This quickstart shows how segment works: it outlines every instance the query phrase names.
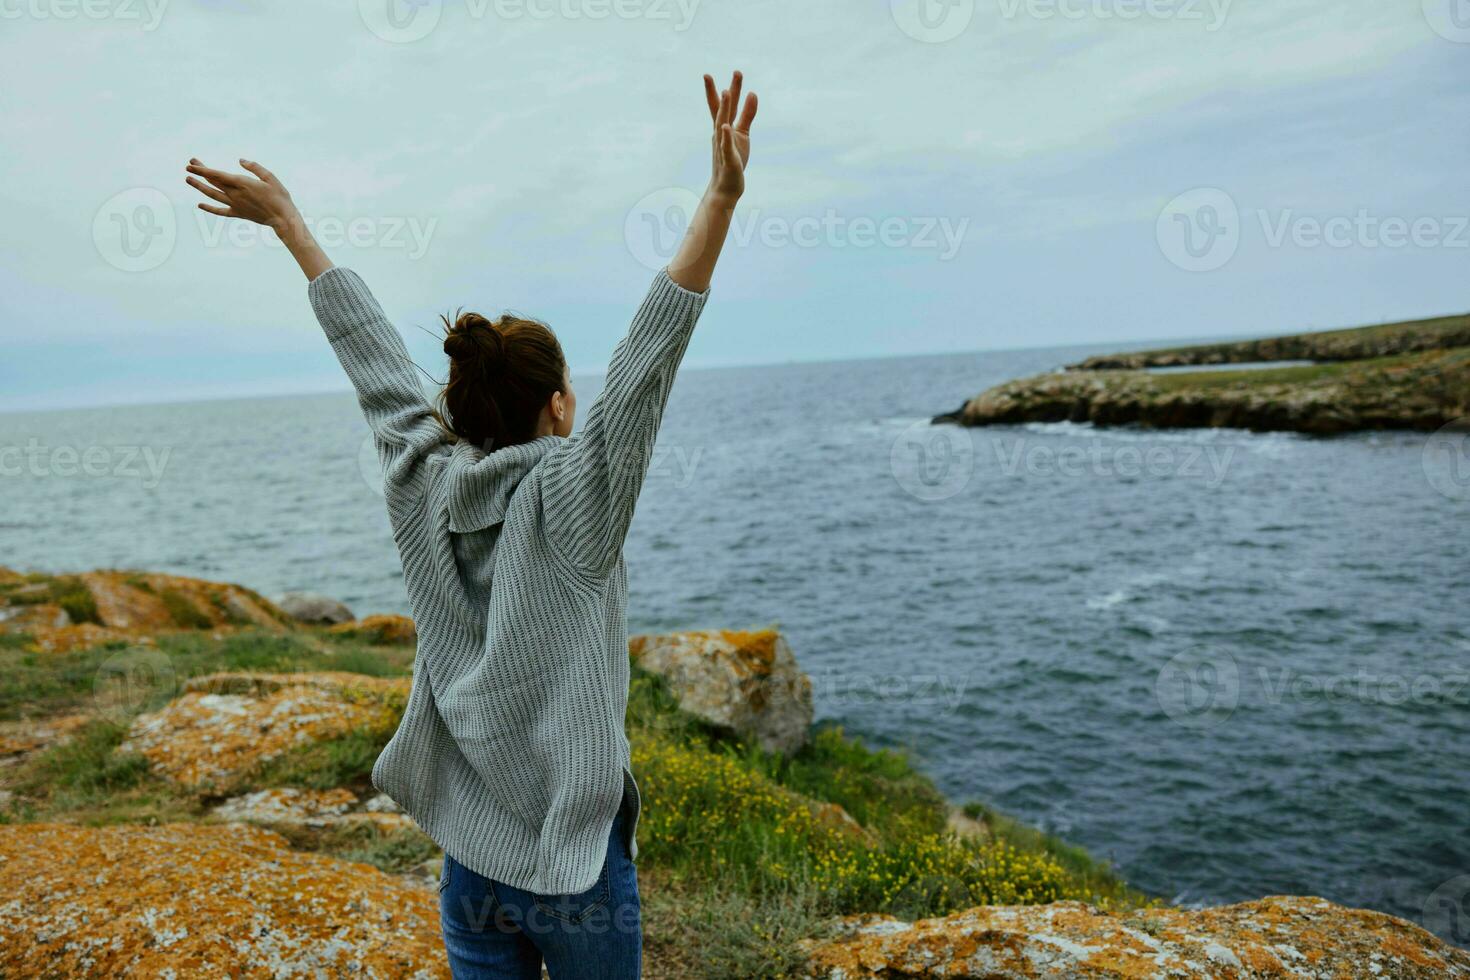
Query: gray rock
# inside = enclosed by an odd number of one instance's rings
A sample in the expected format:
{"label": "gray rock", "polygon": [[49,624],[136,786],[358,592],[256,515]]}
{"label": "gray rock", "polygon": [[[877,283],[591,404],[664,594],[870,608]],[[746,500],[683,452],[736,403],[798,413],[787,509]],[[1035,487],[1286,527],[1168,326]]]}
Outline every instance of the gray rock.
{"label": "gray rock", "polygon": [[279,608],[297,621],[317,625],[335,625],[353,620],[355,616],[346,605],[337,600],[311,593],[292,592],[281,596],[276,602]]}
{"label": "gray rock", "polygon": [[813,715],[811,679],[800,670],[787,643],[776,631],[740,632],[717,630],[634,637],[630,642],[630,652],[641,668],[661,675],[684,711],[755,741],[769,751],[792,752],[808,742]]}

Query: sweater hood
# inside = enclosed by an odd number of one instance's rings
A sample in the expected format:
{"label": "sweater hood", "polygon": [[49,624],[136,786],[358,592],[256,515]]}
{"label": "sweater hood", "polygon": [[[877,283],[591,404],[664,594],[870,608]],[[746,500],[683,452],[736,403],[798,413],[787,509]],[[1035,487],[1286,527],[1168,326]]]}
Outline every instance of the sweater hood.
{"label": "sweater hood", "polygon": [[448,527],[453,533],[467,533],[482,530],[503,522],[511,499],[522,480],[551,450],[565,441],[562,437],[551,435],[488,453],[468,443],[460,442],[452,446],[446,465]]}

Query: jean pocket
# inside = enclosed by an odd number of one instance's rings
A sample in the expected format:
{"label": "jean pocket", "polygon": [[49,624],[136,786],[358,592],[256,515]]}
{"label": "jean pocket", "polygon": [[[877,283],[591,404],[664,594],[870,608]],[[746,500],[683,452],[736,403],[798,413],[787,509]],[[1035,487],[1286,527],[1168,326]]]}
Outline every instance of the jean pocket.
{"label": "jean pocket", "polygon": [[438,885],[438,891],[442,894],[450,882],[451,870],[453,862],[446,852],[443,858],[441,869],[441,873]]}
{"label": "jean pocket", "polygon": [[573,924],[580,923],[597,910],[607,906],[610,896],[610,889],[607,865],[605,861],[598,878],[590,889],[578,894],[548,895],[530,893],[535,908],[542,913]]}

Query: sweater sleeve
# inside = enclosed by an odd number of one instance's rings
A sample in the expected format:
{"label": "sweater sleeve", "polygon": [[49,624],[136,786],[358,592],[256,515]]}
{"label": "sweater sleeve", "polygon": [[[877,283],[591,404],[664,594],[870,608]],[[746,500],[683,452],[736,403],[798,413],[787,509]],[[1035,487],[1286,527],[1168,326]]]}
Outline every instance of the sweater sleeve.
{"label": "sweater sleeve", "polygon": [[546,532],[560,552],[580,568],[596,575],[606,571],[621,550],[647,470],[662,416],[679,365],[710,292],[694,293],[675,284],[665,270],[659,273],[610,362],[604,388],[592,406],[582,430],[546,458],[542,465],[542,490]]}
{"label": "sweater sleeve", "polygon": [[415,489],[424,457],[445,443],[444,434],[420,388],[405,344],[362,279],[350,269],[333,267],[310,282],[309,297],[316,316],[356,392],[360,407],[372,432],[384,476],[384,489],[391,515],[397,518],[399,503],[419,495]]}

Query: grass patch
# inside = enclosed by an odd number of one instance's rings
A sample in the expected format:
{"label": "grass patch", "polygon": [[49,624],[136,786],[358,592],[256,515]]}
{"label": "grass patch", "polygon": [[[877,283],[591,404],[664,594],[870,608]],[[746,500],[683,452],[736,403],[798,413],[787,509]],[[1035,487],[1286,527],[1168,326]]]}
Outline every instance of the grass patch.
{"label": "grass patch", "polygon": [[826,921],[810,914],[816,903],[796,894],[773,899],[756,900],[744,890],[727,891],[705,882],[673,879],[654,868],[640,868],[640,889],[647,959],[660,965],[663,975],[724,980],[797,976],[806,959],[797,946],[799,939],[820,936],[826,929]]}
{"label": "grass patch", "polygon": [[309,827],[297,825],[271,825],[271,829],[281,834],[297,849],[323,853],[349,861],[368,864],[390,874],[407,873],[439,858],[442,853],[432,840],[414,828],[385,832],[372,823],[364,822],[356,824],[342,824],[329,827]]}
{"label": "grass patch", "polygon": [[[53,604],[60,606],[73,624],[90,623],[101,625],[100,616],[92,593],[79,577],[71,576],[27,575],[23,584],[12,583],[6,595],[7,602],[12,605],[28,605]],[[20,593],[19,588],[28,588]],[[39,585],[45,588],[33,588]]]}
{"label": "grass patch", "polygon": [[196,804],[150,773],[147,761],[140,756],[115,752],[127,732],[122,726],[99,720],[76,731],[69,740],[43,751],[28,759],[6,782],[19,799],[15,809],[26,820],[62,819],[94,825],[128,822],[149,822],[185,819],[198,812]]}
{"label": "grass patch", "polygon": [[90,703],[99,668],[106,659],[127,646],[123,643],[113,643],[89,650],[64,652],[39,652],[11,643],[0,643],[0,720],[8,721],[66,713]]}
{"label": "grass patch", "polygon": [[145,576],[138,574],[128,575],[124,580],[125,584],[140,591],[153,595],[155,591],[152,585]]}
{"label": "grass patch", "polygon": [[303,745],[267,762],[243,781],[251,789],[274,787],[294,787],[320,790],[347,787],[361,794],[371,788],[371,773],[374,762],[393,733],[392,725],[380,729],[356,731],[335,739]]}
{"label": "grass patch", "polygon": [[205,614],[186,596],[174,589],[164,589],[159,595],[159,599],[175,625],[187,629],[208,629],[214,626],[213,620]]}
{"label": "grass patch", "polygon": [[966,815],[984,824],[994,838],[1004,842],[1022,852],[1046,854],[1059,864],[1082,890],[1095,896],[1094,902],[1105,907],[1128,907],[1149,903],[1147,897],[1129,888],[1110,866],[1094,857],[1085,849],[1001,813],[982,803],[970,802],[962,809]]}
{"label": "grass patch", "polygon": [[60,714],[91,706],[99,670],[109,659],[124,651],[156,649],[166,657],[178,683],[206,674],[229,671],[281,672],[344,671],[379,677],[404,675],[410,669],[414,652],[412,647],[373,645],[339,641],[327,643],[311,632],[280,634],[263,631],[241,631],[217,639],[209,633],[191,632],[159,635],[153,648],[133,646],[125,641],[115,641],[91,649],[66,652],[35,652],[20,635],[0,636],[0,721]]}
{"label": "grass patch", "polygon": [[870,749],[859,741],[845,737],[841,727],[822,726],[814,734],[811,744],[792,756],[754,751],[747,754],[746,763],[775,781],[808,796],[839,804],[862,825],[883,833],[940,832],[945,826],[949,803],[930,780],[915,770],[909,758],[901,752]]}
{"label": "grass patch", "polygon": [[[950,804],[904,753],[871,749],[832,726],[819,727],[809,745],[793,755],[770,753],[718,734],[681,712],[659,679],[635,669],[629,703],[629,732],[645,808],[640,823],[640,867],[660,884],[648,892],[650,954],[684,957],[687,975],[709,977],[784,976],[797,973],[802,957],[795,940],[815,934],[831,915],[875,910],[906,918],[940,915],[981,904],[1027,904],[1074,898],[1106,907],[1134,908],[1151,902],[1084,851],[986,809],[970,808],[990,831],[989,839],[958,837],[946,829]],[[824,818],[813,800],[839,804],[862,828]]]}

